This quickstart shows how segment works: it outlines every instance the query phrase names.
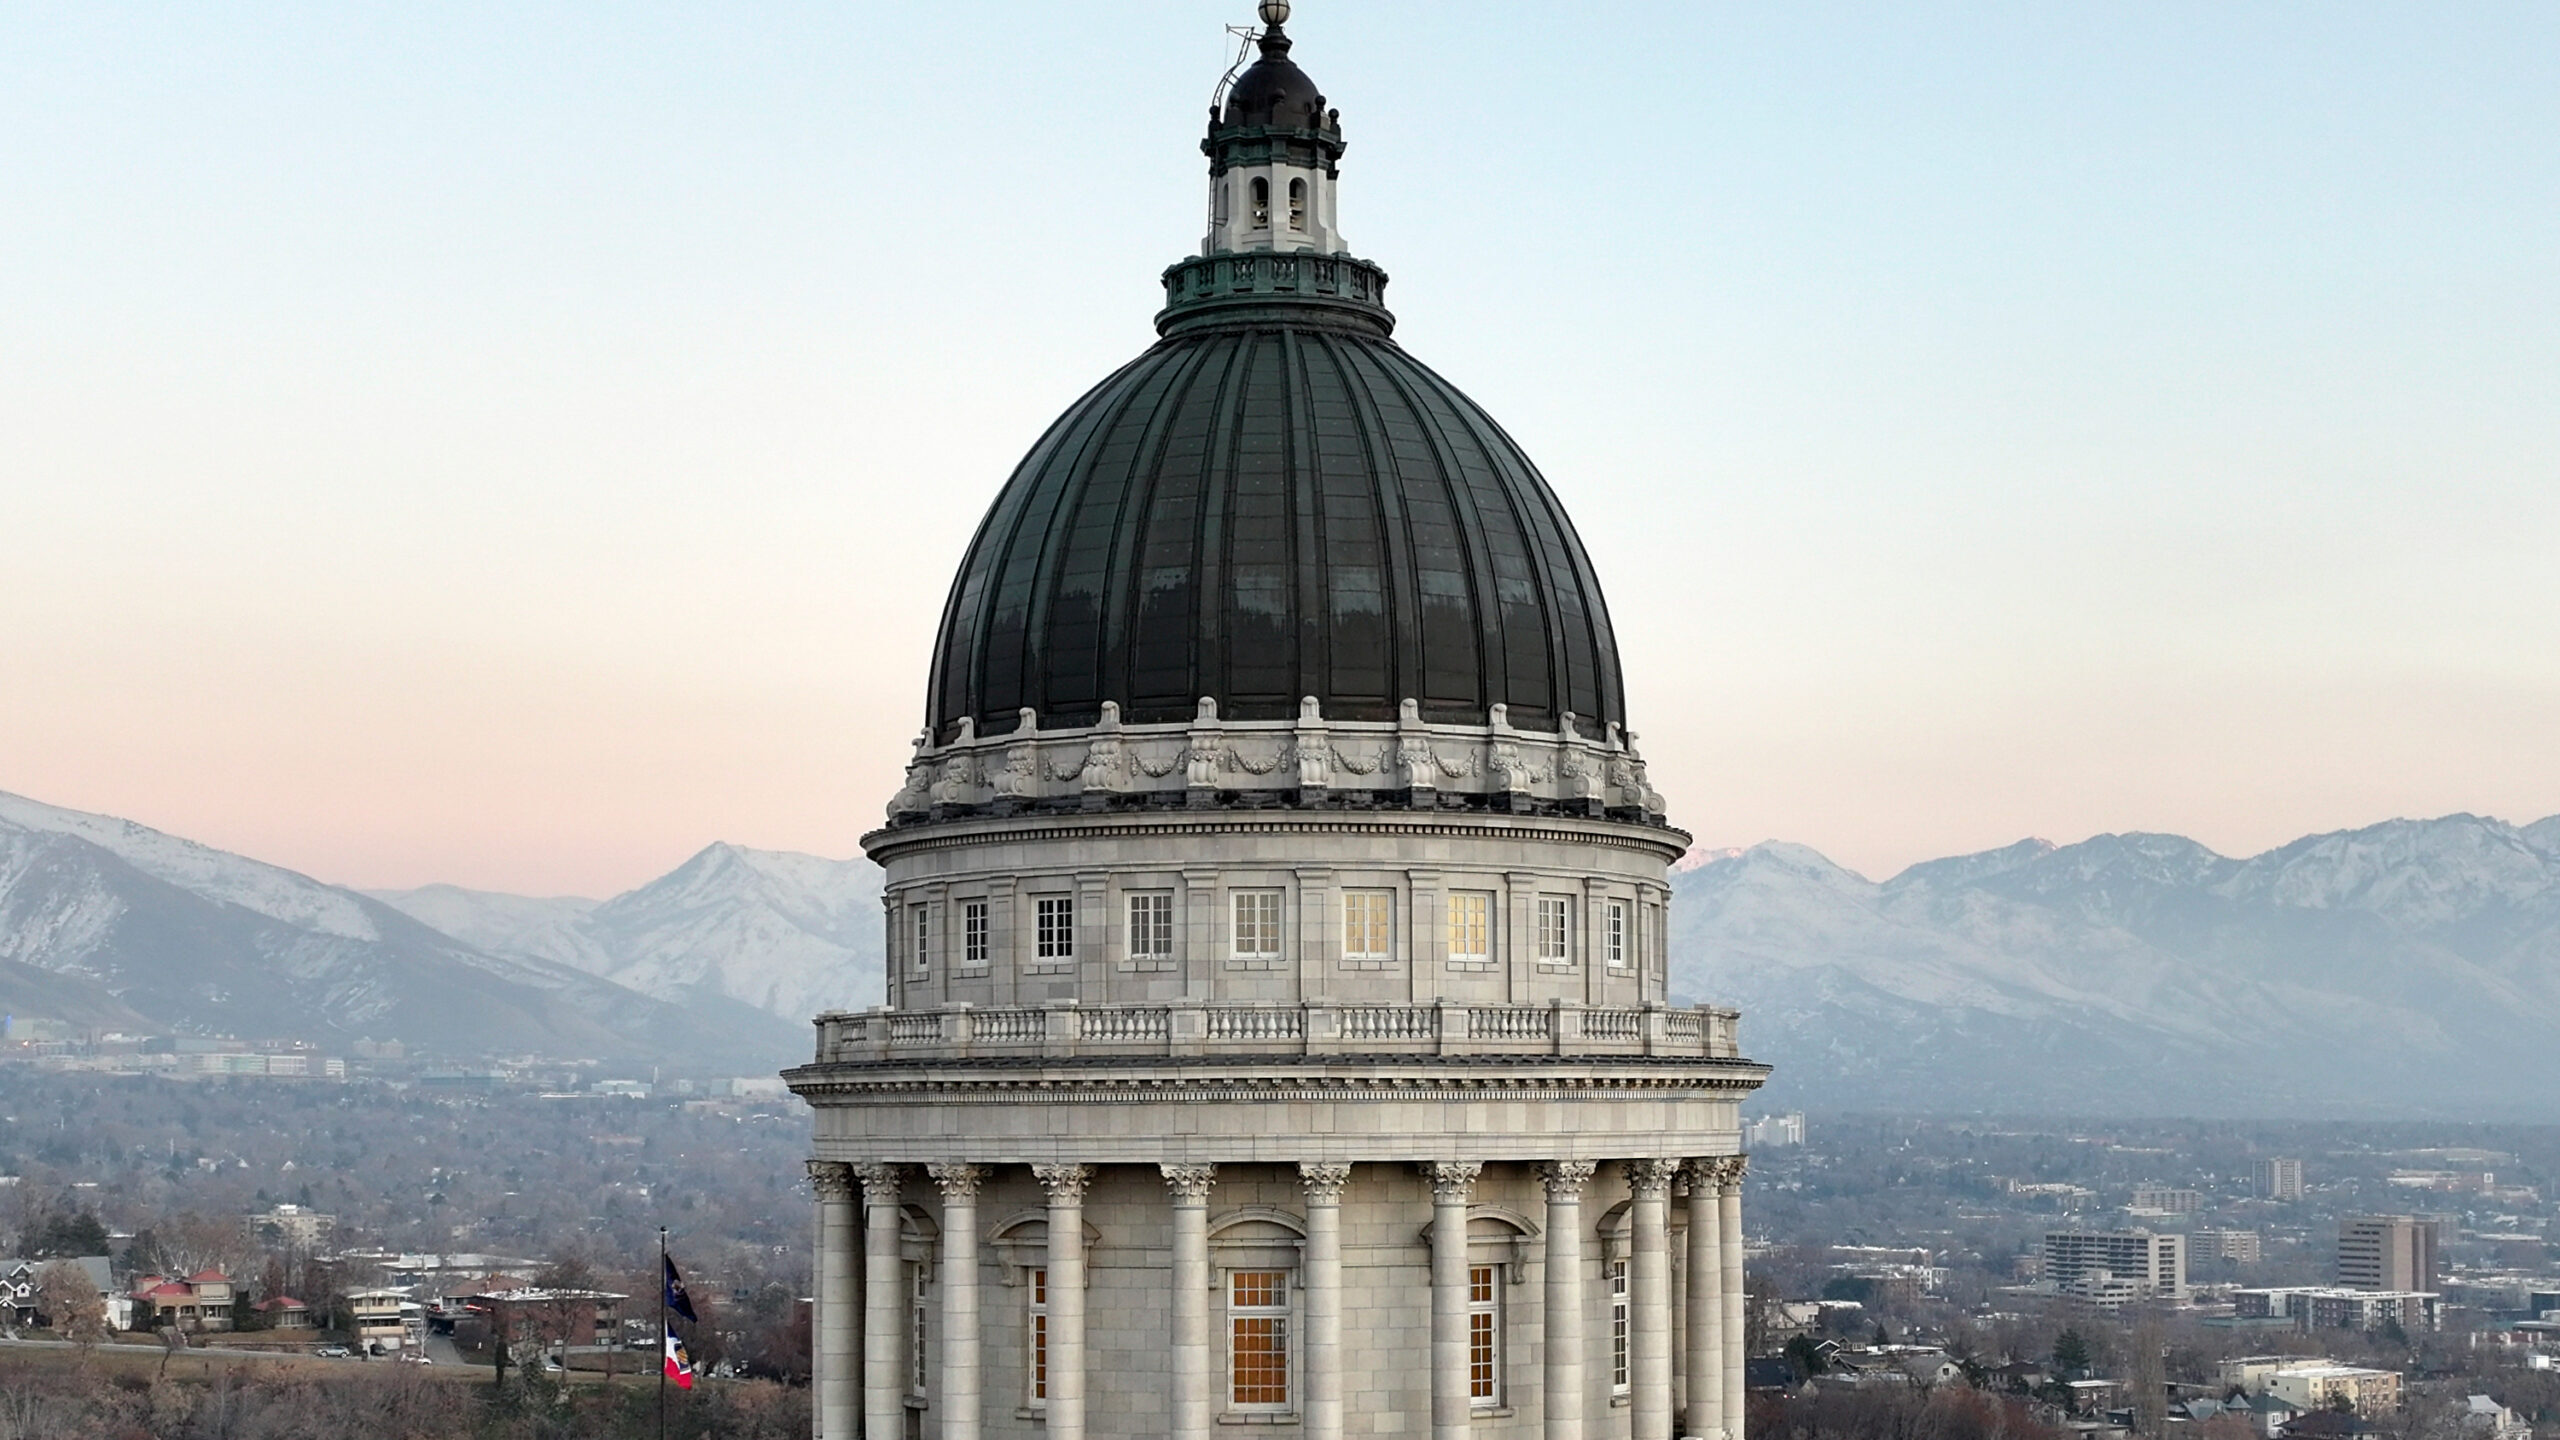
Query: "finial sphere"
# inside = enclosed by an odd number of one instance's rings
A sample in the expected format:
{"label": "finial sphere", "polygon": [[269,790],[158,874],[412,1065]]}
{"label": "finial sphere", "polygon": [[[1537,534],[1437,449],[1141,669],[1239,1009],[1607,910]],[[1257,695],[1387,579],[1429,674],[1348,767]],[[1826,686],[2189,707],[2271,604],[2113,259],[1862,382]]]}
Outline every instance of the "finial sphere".
{"label": "finial sphere", "polygon": [[1284,24],[1289,17],[1291,8],[1287,0],[1261,0],[1258,9],[1259,16],[1266,24],[1276,26]]}

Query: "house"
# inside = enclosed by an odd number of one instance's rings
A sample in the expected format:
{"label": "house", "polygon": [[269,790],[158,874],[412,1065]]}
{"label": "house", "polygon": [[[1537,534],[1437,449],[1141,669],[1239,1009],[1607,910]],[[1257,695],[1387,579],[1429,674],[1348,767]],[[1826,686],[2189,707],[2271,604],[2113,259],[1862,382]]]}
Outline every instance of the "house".
{"label": "house", "polygon": [[2014,1394],[2030,1394],[2043,1390],[2053,1379],[2050,1369],[2044,1365],[2028,1361],[2013,1361],[1988,1371],[1987,1384],[1992,1388]]}
{"label": "house", "polygon": [[2532,1427],[2513,1410],[2498,1403],[2491,1397],[2484,1395],[2470,1395],[2459,1420],[2466,1440],[2532,1440]]}
{"label": "house", "polygon": [[190,1331],[219,1331],[232,1329],[236,1288],[230,1279],[217,1270],[207,1269],[182,1279],[152,1275],[138,1276],[130,1293],[133,1329],[173,1328]]}
{"label": "house", "polygon": [[2375,1425],[2363,1416],[2345,1411],[2321,1408],[2303,1412],[2284,1424],[2278,1431],[2279,1440],[2352,1440],[2375,1433]]}
{"label": "house", "polygon": [[130,1305],[114,1284],[109,1257],[93,1256],[58,1259],[0,1258],[0,1308],[8,1324],[22,1328],[33,1325],[39,1320],[36,1296],[42,1270],[57,1264],[68,1264],[79,1268],[105,1305],[110,1326],[126,1329]]}
{"label": "house", "polygon": [[346,1318],[343,1328],[351,1333],[359,1349],[366,1353],[393,1353],[412,1345],[423,1345],[425,1326],[424,1306],[411,1299],[409,1288],[366,1288],[348,1292],[340,1298]]}
{"label": "house", "polygon": [[317,1322],[306,1302],[289,1296],[279,1295],[260,1302],[253,1308],[261,1315],[266,1329],[279,1331],[313,1329],[317,1328]]}

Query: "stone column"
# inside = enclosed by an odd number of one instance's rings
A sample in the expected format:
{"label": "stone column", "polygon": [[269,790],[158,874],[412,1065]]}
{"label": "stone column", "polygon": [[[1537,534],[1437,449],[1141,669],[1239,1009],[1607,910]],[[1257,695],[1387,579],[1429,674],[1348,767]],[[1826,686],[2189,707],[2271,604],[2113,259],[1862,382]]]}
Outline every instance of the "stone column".
{"label": "stone column", "polygon": [[1299,1168],[1305,1201],[1306,1237],[1303,1280],[1306,1314],[1304,1433],[1308,1440],[1341,1440],[1344,1428],[1342,1353],[1341,1200],[1352,1167],[1346,1163],[1301,1162]]}
{"label": "stone column", "polygon": [[853,1216],[853,1181],[846,1164],[812,1160],[807,1167],[817,1199],[819,1244],[816,1264],[812,1362],[816,1396],[814,1429],[821,1440],[852,1440],[859,1434],[859,1353],[855,1312],[859,1294],[855,1268],[856,1237]]}
{"label": "stone column", "polygon": [[1747,1170],[1747,1157],[1739,1155],[1725,1158],[1719,1197],[1724,1356],[1723,1395],[1725,1440],[1743,1440],[1745,1423],[1745,1284],[1741,1205],[1742,1184]]}
{"label": "stone column", "polygon": [[1446,1162],[1429,1166],[1435,1202],[1431,1230],[1431,1318],[1430,1337],[1433,1440],[1470,1440],[1472,1411],[1469,1381],[1468,1284],[1468,1210],[1472,1186],[1482,1171],[1480,1162]]}
{"label": "stone column", "polygon": [[1584,1440],[1587,1402],[1584,1269],[1581,1205],[1582,1189],[1595,1173],[1596,1165],[1586,1161],[1558,1161],[1540,1167],[1546,1196],[1544,1287],[1544,1440]]}
{"label": "stone column", "polygon": [[1214,1351],[1210,1306],[1211,1275],[1206,1236],[1206,1206],[1215,1175],[1214,1164],[1160,1164],[1171,1197],[1173,1241],[1171,1314],[1174,1373],[1171,1440],[1209,1440],[1215,1430],[1212,1388]]}
{"label": "stone column", "polygon": [[1722,1338],[1722,1260],[1719,1239],[1719,1195],[1722,1184],[1722,1162],[1718,1159],[1694,1159],[1682,1168],[1688,1185],[1688,1223],[1685,1307],[1686,1335],[1686,1413],[1682,1434],[1692,1440],[1723,1440],[1722,1382],[1725,1359]]}
{"label": "stone column", "polygon": [[938,1416],[941,1440],[980,1440],[982,1425],[982,1368],[976,1199],[986,1171],[975,1164],[930,1164],[927,1171],[941,1192],[941,1352],[933,1403]]}
{"label": "stone column", "polygon": [[865,1291],[862,1362],[862,1408],[866,1437],[903,1435],[906,1385],[904,1372],[905,1312],[901,1243],[901,1167],[867,1163],[852,1167],[861,1185],[864,1214],[864,1255]]}
{"label": "stone column", "polygon": [[1667,1232],[1668,1191],[1678,1162],[1664,1159],[1628,1161],[1625,1166],[1631,1190],[1630,1340],[1631,1440],[1671,1440],[1671,1319],[1669,1303]]}
{"label": "stone column", "polygon": [[1086,1291],[1084,1270],[1083,1199],[1092,1175],[1091,1167],[1079,1164],[1035,1164],[1033,1171],[1047,1192],[1048,1391],[1045,1432],[1048,1440],[1085,1440],[1085,1319]]}

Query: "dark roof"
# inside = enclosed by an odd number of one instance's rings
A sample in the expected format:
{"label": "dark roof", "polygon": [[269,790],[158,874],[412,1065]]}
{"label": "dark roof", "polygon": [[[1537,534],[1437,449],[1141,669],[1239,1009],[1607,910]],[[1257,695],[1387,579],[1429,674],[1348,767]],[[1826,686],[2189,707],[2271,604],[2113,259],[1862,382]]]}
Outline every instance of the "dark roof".
{"label": "dark roof", "polygon": [[1313,129],[1321,126],[1325,99],[1310,77],[1287,57],[1293,44],[1276,24],[1264,32],[1259,43],[1260,58],[1239,75],[1227,91],[1221,123],[1226,126],[1277,127]]}
{"label": "dark roof", "polygon": [[[1225,719],[1287,719],[1312,695],[1327,718],[1394,721],[1402,699],[1418,699],[1424,720],[1480,724],[1502,703],[1513,727],[1553,731],[1568,710],[1594,739],[1625,718],[1617,652],[1597,577],[1564,510],[1532,462],[1479,406],[1388,338],[1382,308],[1271,294],[1268,279],[1253,308],[1166,317],[1167,337],[1085,395],[1032,448],[987,512],[948,597],[931,680],[929,722],[942,742],[970,715],[983,735],[1013,730],[1020,707],[1037,709],[1044,728],[1094,723],[1109,700],[1128,724],[1185,721],[1211,696]],[[1286,263],[1312,275],[1330,262],[1297,256]]]}

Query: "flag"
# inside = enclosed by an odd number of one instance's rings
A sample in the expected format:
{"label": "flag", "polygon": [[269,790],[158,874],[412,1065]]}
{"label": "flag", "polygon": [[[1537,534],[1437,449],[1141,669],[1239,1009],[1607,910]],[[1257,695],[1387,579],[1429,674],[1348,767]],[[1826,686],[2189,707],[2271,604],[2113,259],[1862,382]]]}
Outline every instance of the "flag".
{"label": "flag", "polygon": [[680,1389],[690,1390],[693,1385],[693,1373],[689,1355],[681,1339],[670,1332],[664,1336],[664,1375],[675,1382]]}
{"label": "flag", "polygon": [[690,1301],[688,1293],[671,1258],[662,1251],[663,1283],[664,1290],[663,1301],[666,1309],[689,1321],[698,1323],[699,1318]]}

